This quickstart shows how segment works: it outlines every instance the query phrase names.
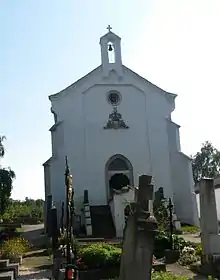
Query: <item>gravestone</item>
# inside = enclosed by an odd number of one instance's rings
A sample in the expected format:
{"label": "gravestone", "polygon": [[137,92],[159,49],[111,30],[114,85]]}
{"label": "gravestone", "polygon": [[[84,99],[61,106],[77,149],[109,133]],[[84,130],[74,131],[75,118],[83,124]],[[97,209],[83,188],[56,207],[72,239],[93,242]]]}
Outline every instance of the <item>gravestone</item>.
{"label": "gravestone", "polygon": [[84,190],[84,199],[83,203],[86,204],[90,203],[89,202],[88,194],[88,190]]}
{"label": "gravestone", "polygon": [[214,181],[215,180],[206,178],[207,179],[202,179],[199,183],[200,196],[199,194],[200,201],[200,213],[201,235],[201,239],[203,247],[203,252],[206,259],[214,253],[213,250],[216,250],[216,245],[214,249],[211,242],[212,236],[218,235],[218,225],[217,214],[216,203],[214,185]]}
{"label": "gravestone", "polygon": [[52,249],[55,250],[58,248],[58,239],[60,232],[58,227],[57,214],[57,209],[56,207],[52,207],[50,211],[50,223],[52,231],[51,230],[50,235],[52,238]]}
{"label": "gravestone", "polygon": [[164,199],[165,199],[164,194],[163,188],[161,186],[155,193],[154,202],[155,204],[159,204],[159,206]]}
{"label": "gravestone", "polygon": [[48,235],[51,230],[50,229],[50,221],[49,223],[50,217],[50,211],[52,207],[52,195],[48,195],[47,197],[46,204],[46,232]]}
{"label": "gravestone", "polygon": [[153,260],[154,242],[155,235],[157,228],[157,223],[155,218],[151,214],[149,210],[149,201],[153,200],[153,185],[151,185],[151,176],[143,175],[139,177],[139,187],[136,191],[135,202],[131,204],[131,213],[128,217],[125,228],[124,233],[124,238],[121,262],[120,271],[120,280],[150,280],[151,276],[152,264]]}
{"label": "gravestone", "polygon": [[218,265],[220,258],[220,237],[219,233],[217,213],[215,193],[215,186],[220,184],[220,180],[218,179],[215,180],[207,178],[203,178],[196,186],[199,190],[200,206],[200,222],[201,232],[202,254],[202,262],[203,268],[206,272],[213,273],[219,273],[220,269],[219,270]]}
{"label": "gravestone", "polygon": [[62,202],[61,211],[60,225],[60,229],[62,234],[64,233],[64,202]]}

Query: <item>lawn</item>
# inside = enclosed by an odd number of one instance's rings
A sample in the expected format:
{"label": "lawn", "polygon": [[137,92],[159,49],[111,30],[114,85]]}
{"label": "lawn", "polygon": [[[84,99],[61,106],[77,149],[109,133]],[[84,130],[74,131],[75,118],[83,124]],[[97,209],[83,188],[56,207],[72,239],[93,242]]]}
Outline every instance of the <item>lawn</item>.
{"label": "lawn", "polygon": [[51,254],[50,257],[47,252],[47,250],[36,250],[38,251],[33,251],[29,252],[24,256],[22,266],[26,268],[41,269],[46,269],[51,267],[52,263],[52,258]]}

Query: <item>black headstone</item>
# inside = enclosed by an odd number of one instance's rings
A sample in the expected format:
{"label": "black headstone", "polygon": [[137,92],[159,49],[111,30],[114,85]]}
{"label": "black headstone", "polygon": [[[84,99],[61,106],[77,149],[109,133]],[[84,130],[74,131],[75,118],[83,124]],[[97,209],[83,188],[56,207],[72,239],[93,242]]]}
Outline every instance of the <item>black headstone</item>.
{"label": "black headstone", "polygon": [[88,194],[88,190],[84,190],[84,204],[89,203]]}
{"label": "black headstone", "polygon": [[52,195],[48,195],[47,197],[46,204],[46,233],[48,234],[50,231],[50,211],[52,207]]}
{"label": "black headstone", "polygon": [[49,234],[52,238],[52,248],[55,249],[57,248],[58,242],[59,233],[57,217],[57,211],[56,207],[52,207],[50,211],[50,216],[51,232],[49,232]]}

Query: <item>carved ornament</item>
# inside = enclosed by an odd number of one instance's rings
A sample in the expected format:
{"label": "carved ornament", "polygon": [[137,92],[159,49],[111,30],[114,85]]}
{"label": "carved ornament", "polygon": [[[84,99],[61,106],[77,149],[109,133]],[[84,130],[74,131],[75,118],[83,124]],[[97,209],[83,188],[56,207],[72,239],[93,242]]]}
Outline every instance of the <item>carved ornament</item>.
{"label": "carved ornament", "polygon": [[122,118],[122,115],[118,112],[117,107],[114,107],[113,110],[113,112],[109,114],[109,118],[106,125],[105,124],[104,129],[127,129],[129,128],[126,124]]}

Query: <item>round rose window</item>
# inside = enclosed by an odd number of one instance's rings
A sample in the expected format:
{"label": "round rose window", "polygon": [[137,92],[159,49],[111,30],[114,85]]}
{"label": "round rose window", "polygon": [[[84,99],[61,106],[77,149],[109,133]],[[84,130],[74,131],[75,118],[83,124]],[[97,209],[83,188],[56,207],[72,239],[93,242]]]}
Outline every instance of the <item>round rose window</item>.
{"label": "round rose window", "polygon": [[118,105],[120,103],[121,99],[121,98],[118,92],[110,92],[108,96],[108,101],[114,106]]}

